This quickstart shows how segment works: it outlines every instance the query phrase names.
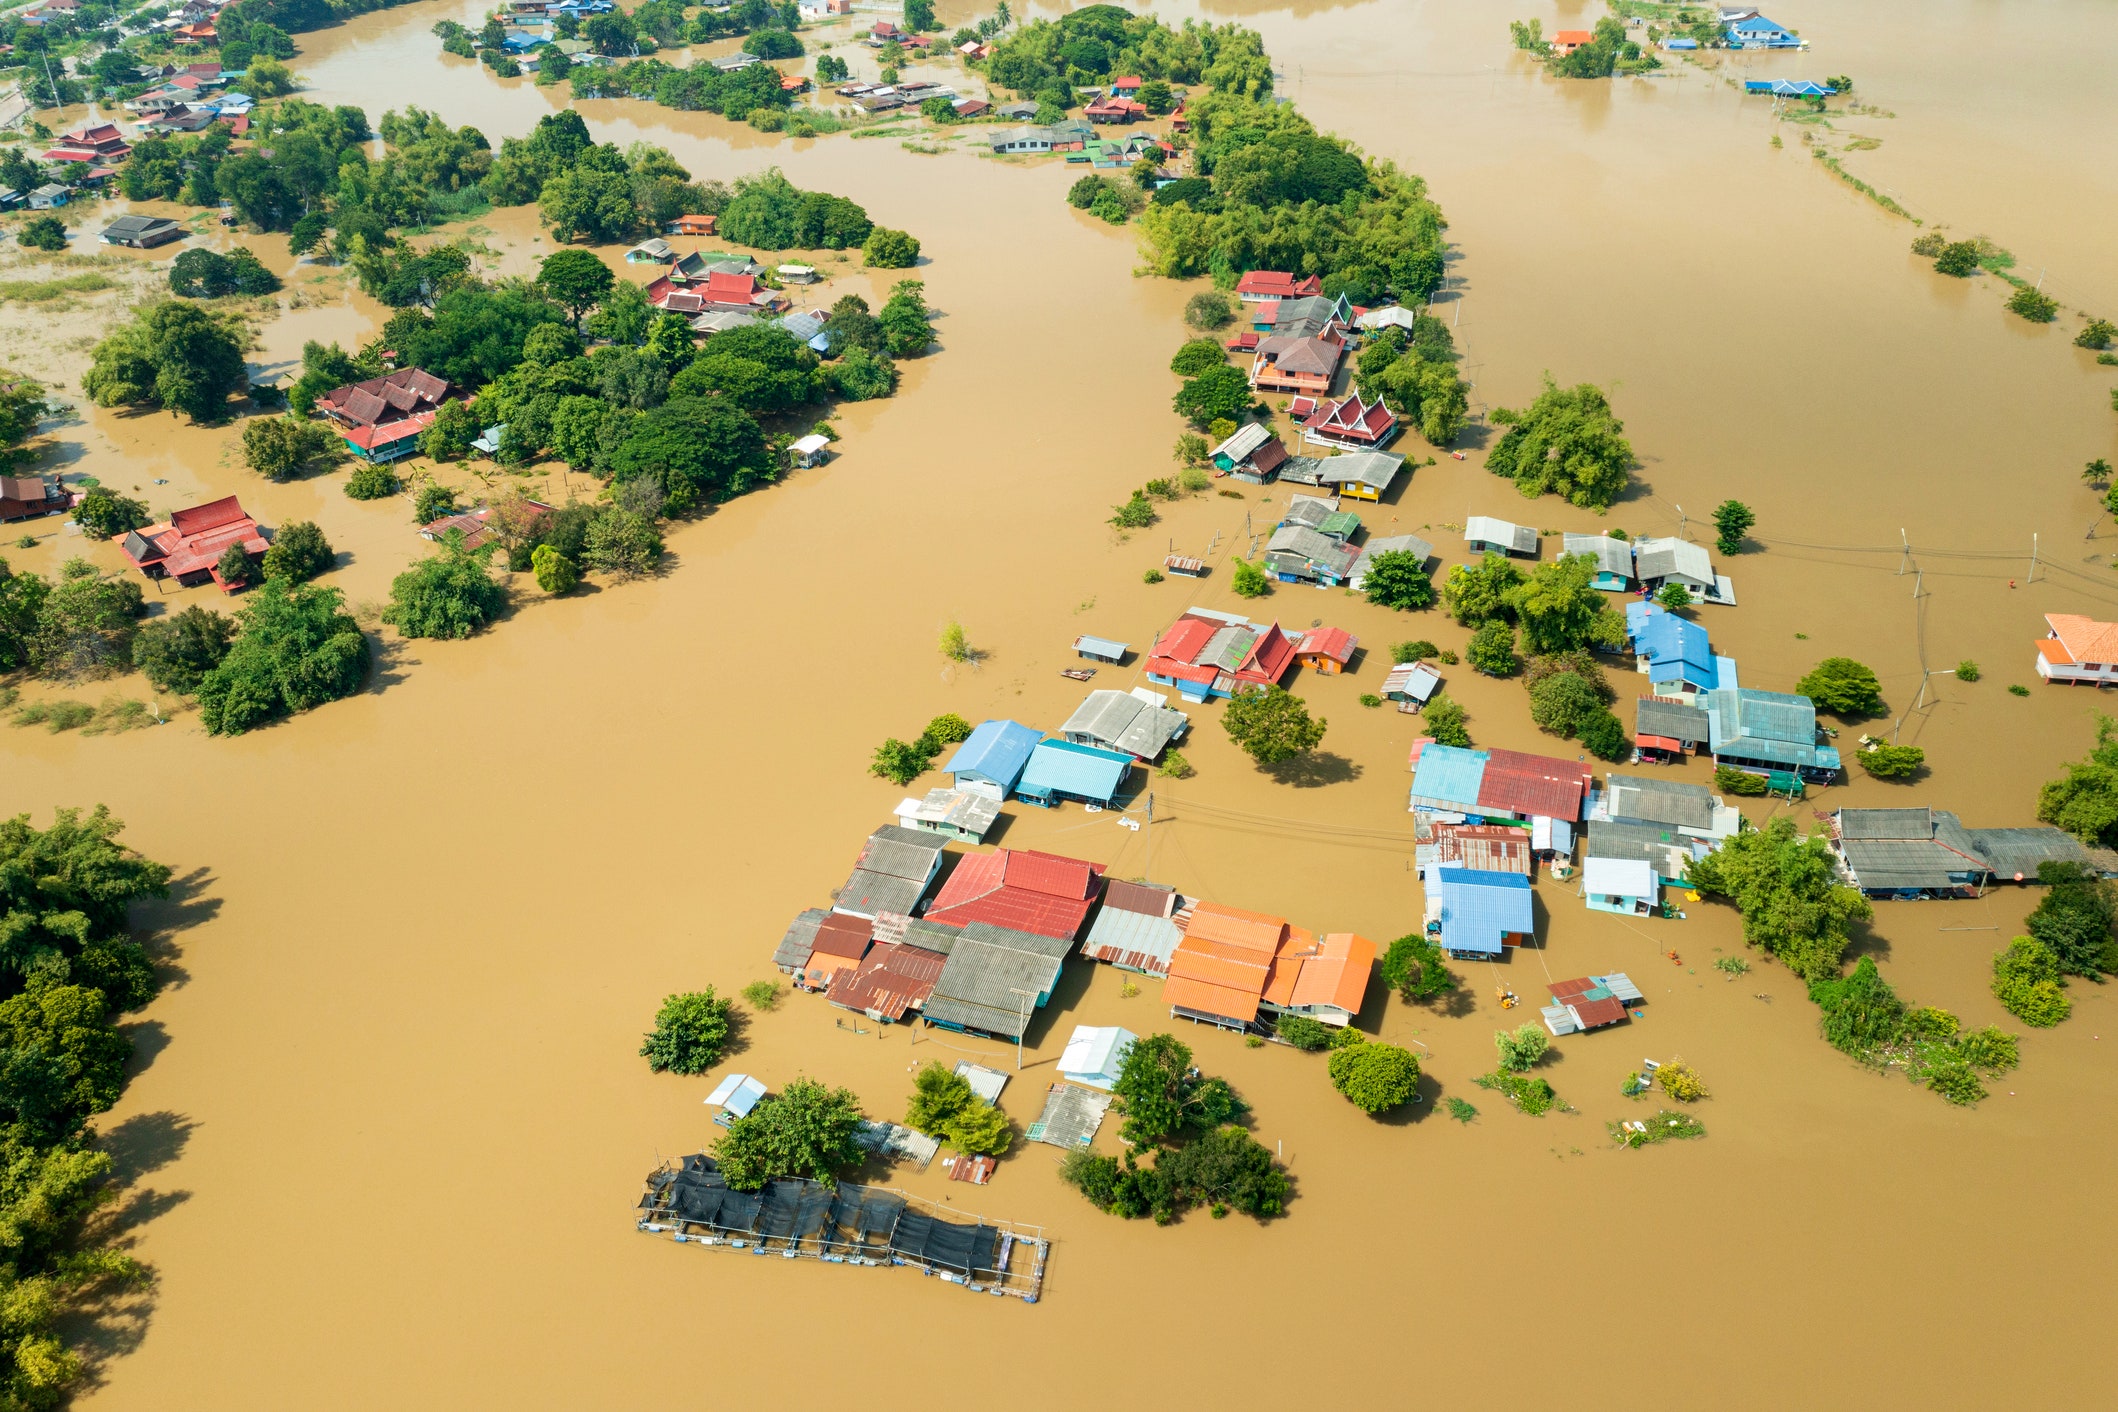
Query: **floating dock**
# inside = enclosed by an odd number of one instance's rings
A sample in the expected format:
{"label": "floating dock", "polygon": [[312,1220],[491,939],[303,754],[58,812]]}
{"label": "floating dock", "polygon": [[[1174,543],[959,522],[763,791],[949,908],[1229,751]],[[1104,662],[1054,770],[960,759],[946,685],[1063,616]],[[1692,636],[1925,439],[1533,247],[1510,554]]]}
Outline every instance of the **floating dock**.
{"label": "floating dock", "polygon": [[637,1229],[681,1243],[790,1259],[803,1258],[844,1265],[913,1267],[974,1292],[1038,1302],[1050,1244],[1041,1228],[992,1220],[940,1207],[896,1189],[841,1183],[835,1190],[809,1179],[775,1178],[755,1193],[731,1190],[710,1157],[696,1153],[651,1172],[636,1209]]}

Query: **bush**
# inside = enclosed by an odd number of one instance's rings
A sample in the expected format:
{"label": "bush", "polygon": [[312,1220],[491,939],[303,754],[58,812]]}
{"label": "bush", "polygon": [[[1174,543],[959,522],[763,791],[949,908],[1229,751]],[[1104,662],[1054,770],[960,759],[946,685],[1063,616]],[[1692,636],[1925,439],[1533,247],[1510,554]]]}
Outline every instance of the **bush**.
{"label": "bush", "polygon": [[355,469],[348,479],[345,488],[345,495],[360,502],[394,496],[400,492],[402,485],[396,474],[383,465],[364,465]]}
{"label": "bush", "polygon": [[636,577],[651,573],[659,566],[665,552],[661,534],[652,517],[644,512],[606,505],[586,525],[581,559],[588,568],[622,577]]}
{"label": "bush", "polygon": [[1511,1033],[1506,1031],[1495,1031],[1495,1043],[1501,1069],[1514,1073],[1525,1073],[1543,1057],[1549,1048],[1550,1036],[1541,1023],[1530,1021],[1524,1023]]}
{"label": "bush", "polygon": [[143,624],[135,635],[132,644],[132,662],[158,690],[187,694],[194,692],[205,675],[219,665],[228,652],[237,624],[218,613],[193,604],[178,613]]}
{"label": "bush", "polygon": [[1145,570],[1142,577],[1143,583],[1151,585],[1163,582],[1165,576],[1160,569],[1149,568]]}
{"label": "bush", "polygon": [[1173,357],[1170,365],[1171,371],[1181,377],[1190,378],[1227,363],[1226,354],[1218,339],[1202,338],[1185,342]]}
{"label": "bush", "polygon": [[66,227],[59,218],[47,214],[31,217],[18,234],[19,243],[26,247],[51,252],[63,251],[67,245]]}
{"label": "bush", "polygon": [[1991,991],[2009,1012],[2033,1027],[2052,1027],[2068,1017],[2072,1004],[2061,988],[2060,965],[2052,950],[2031,936],[2014,938],[2006,950],[1995,955],[1992,966]]}
{"label": "bush", "polygon": [[1656,1072],[1655,1079],[1666,1095],[1679,1101],[1690,1102],[1706,1097],[1708,1093],[1703,1081],[1691,1067],[1681,1062],[1663,1064]]}
{"label": "bush", "polygon": [[885,740],[875,751],[870,763],[870,773],[901,786],[907,785],[930,767],[940,748],[924,740],[908,742],[893,737]]}
{"label": "bush", "polygon": [[1970,659],[1964,659],[1959,662],[1954,670],[1954,674],[1957,679],[1966,682],[1977,682],[1980,678],[1981,672],[1977,663]]}
{"label": "bush", "polygon": [[1795,690],[1798,694],[1810,697],[1819,708],[1830,711],[1845,719],[1879,714],[1883,707],[1879,681],[1872,670],[1850,658],[1832,657],[1823,660],[1797,683]]}
{"label": "bush", "polygon": [[1117,527],[1127,529],[1143,528],[1151,525],[1157,520],[1157,515],[1144,490],[1136,489],[1126,503],[1115,507],[1109,523]]}
{"label": "bush", "polygon": [[945,626],[939,640],[939,649],[943,656],[952,662],[967,663],[975,661],[977,654],[968,642],[967,633],[959,622],[952,621]]}
{"label": "bush", "polygon": [[1362,693],[1358,698],[1358,702],[1362,707],[1371,709],[1380,708],[1384,703],[1384,697],[1374,693]]}
{"label": "bush", "polygon": [[1425,732],[1439,744],[1468,749],[1472,743],[1467,728],[1467,714],[1463,707],[1445,692],[1438,692],[1428,700],[1422,714]]}
{"label": "bush", "polygon": [[693,1075],[701,1074],[719,1062],[725,1052],[734,1027],[734,1006],[730,1000],[717,996],[710,984],[701,992],[668,995],[657,1013],[653,1031],[646,1035],[639,1054],[649,1059],[651,1071]]}
{"label": "bush", "polygon": [[2091,318],[2073,340],[2075,346],[2093,350],[2100,350],[2109,347],[2118,336],[2118,325],[2101,318]]}
{"label": "bush", "polygon": [[753,1008],[762,1012],[775,1010],[787,994],[782,984],[778,979],[763,979],[747,984],[740,993],[744,1001]]}
{"label": "bush", "polygon": [[1432,1000],[1455,988],[1458,980],[1447,968],[1440,948],[1420,931],[1400,937],[1389,946],[1381,959],[1378,971],[1385,984],[1407,1002],[1416,1003]]}
{"label": "bush", "polygon": [[1184,320],[1192,328],[1204,331],[1219,330],[1234,321],[1234,313],[1231,301],[1226,295],[1215,291],[1202,291],[1192,296],[1185,305]]}
{"label": "bush", "polygon": [[354,620],[342,611],[342,596],[338,591],[271,578],[250,597],[238,617],[238,630],[221,661],[201,678],[197,688],[202,723],[210,734],[235,735],[279,717],[304,711],[356,692],[365,678],[370,659],[369,646]]}
{"label": "bush", "polygon": [[1237,596],[1248,599],[1258,598],[1271,592],[1272,580],[1258,564],[1240,558],[1233,561],[1231,583],[1231,589]]}
{"label": "bush", "polygon": [[1716,766],[1713,777],[1714,787],[1724,793],[1748,797],[1762,796],[1768,793],[1771,784],[1766,777],[1729,766]]}
{"label": "bush", "polygon": [[[390,599],[381,616],[407,638],[466,638],[492,622],[507,607],[507,590],[491,577],[481,556],[462,553],[452,544],[441,553],[423,559],[393,580]],[[450,531],[451,541],[458,541],[458,532]]]}
{"label": "bush", "polygon": [[1910,777],[1921,769],[1924,763],[1924,750],[1917,747],[1886,745],[1876,745],[1855,752],[1855,758],[1867,774],[1878,779],[1901,779]]}
{"label": "bush", "polygon": [[2017,288],[2006,302],[2007,309],[2029,321],[2040,323],[2049,323],[2055,320],[2060,307],[2057,301],[2030,286],[2022,286]]}
{"label": "bush", "polygon": [[1333,1028],[1311,1017],[1287,1014],[1279,1019],[1276,1026],[1277,1038],[1304,1052],[1322,1051],[1329,1047],[1333,1034]]}
{"label": "bush", "polygon": [[1543,730],[1563,736],[1573,736],[1596,714],[1606,714],[1602,697],[1590,680],[1570,672],[1558,672],[1538,680],[1529,687],[1530,711],[1533,722]]}
{"label": "bush", "polygon": [[1474,634],[1466,652],[1466,659],[1474,669],[1491,676],[1504,677],[1512,674],[1521,666],[1515,651],[1515,631],[1511,624],[1496,619],[1482,623]]}
{"label": "bush", "polygon": [[1634,744],[1619,718],[1607,709],[1600,708],[1580,727],[1579,738],[1585,748],[1600,759],[1613,762],[1629,759]]}
{"label": "bush", "polygon": [[1401,1047],[1377,1042],[1363,1042],[1333,1051],[1327,1065],[1333,1088],[1369,1115],[1400,1106],[1415,1097],[1420,1071],[1416,1057]]}
{"label": "bush", "polygon": [[146,507],[142,502],[114,495],[103,489],[97,488],[89,491],[75,507],[71,519],[92,539],[107,540],[151,523]]}
{"label": "bush", "polygon": [[1197,773],[1186,757],[1174,750],[1170,750],[1165,753],[1161,762],[1156,768],[1156,772],[1159,776],[1180,780],[1192,778]]}
{"label": "bush", "polygon": [[1421,610],[1431,607],[1437,600],[1436,590],[1421,558],[1410,551],[1391,550],[1370,556],[1363,578],[1363,590],[1370,603],[1397,610]]}
{"label": "bush", "polygon": [[1244,690],[1227,700],[1222,717],[1226,734],[1260,766],[1270,766],[1286,762],[1315,748],[1325,736],[1327,723],[1323,718],[1311,718],[1303,701],[1276,684],[1260,690]]}
{"label": "bush", "polygon": [[1393,644],[1390,648],[1392,659],[1395,664],[1401,665],[1433,658],[1438,654],[1438,649],[1434,643],[1426,640],[1415,640]]}
{"label": "bush", "polygon": [[917,263],[921,249],[920,242],[909,234],[899,230],[877,226],[872,229],[863,245],[863,262],[866,267],[892,269],[913,267]]}
{"label": "bush", "polygon": [[579,570],[571,559],[549,544],[538,544],[532,550],[530,566],[540,590],[555,595],[561,595],[570,591],[578,584]]}
{"label": "bush", "polygon": [[1674,612],[1689,608],[1695,602],[1689,591],[1682,583],[1665,583],[1655,596],[1655,602],[1665,609]]}
{"label": "bush", "polygon": [[266,579],[283,578],[297,583],[306,582],[329,570],[335,562],[334,552],[318,525],[312,522],[300,521],[281,526],[263,557],[262,571]]}
{"label": "bush", "polygon": [[1911,252],[1916,255],[1931,259],[1941,256],[1948,243],[1946,237],[1936,231],[1929,231],[1916,236],[1911,243]]}
{"label": "bush", "polygon": [[1936,258],[1934,267],[1937,272],[1953,277],[1964,278],[1976,273],[1979,267],[1979,253],[1976,241],[1946,243]]}

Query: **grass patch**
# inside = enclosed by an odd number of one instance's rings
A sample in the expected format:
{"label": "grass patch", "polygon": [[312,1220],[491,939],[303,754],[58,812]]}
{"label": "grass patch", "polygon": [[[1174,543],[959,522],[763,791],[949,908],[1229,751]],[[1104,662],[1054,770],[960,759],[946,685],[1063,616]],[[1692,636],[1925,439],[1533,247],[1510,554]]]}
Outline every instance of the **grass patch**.
{"label": "grass patch", "polygon": [[60,299],[70,294],[102,292],[119,287],[117,282],[100,273],[92,271],[50,280],[0,282],[0,302],[40,303]]}
{"label": "grass patch", "polygon": [[1479,1087],[1502,1093],[1521,1111],[1532,1116],[1539,1116],[1562,1104],[1550,1084],[1545,1079],[1503,1072],[1495,1072],[1478,1076],[1473,1080]]}
{"label": "grass patch", "polygon": [[95,708],[84,702],[69,700],[40,702],[21,707],[14,714],[10,723],[18,729],[41,724],[54,734],[84,726],[95,718]]}
{"label": "grass patch", "polygon": [[742,998],[755,1009],[765,1012],[774,1010],[786,994],[777,980],[759,980],[746,985],[741,992]]}
{"label": "grass patch", "polygon": [[120,733],[159,724],[158,719],[149,713],[147,703],[134,699],[113,697],[107,699],[97,708],[94,720],[82,726],[82,734],[89,736]]}
{"label": "grass patch", "polygon": [[1478,1108],[1461,1098],[1452,1096],[1446,1099],[1447,1110],[1450,1117],[1461,1123],[1468,1124],[1478,1116]]}
{"label": "grass patch", "polygon": [[1847,171],[1836,157],[1820,149],[1813,149],[1812,155],[1841,179],[1883,208],[1918,225],[1924,223],[1914,216],[1897,202]]}
{"label": "grass patch", "polygon": [[1637,1148],[1668,1141],[1701,1138],[1707,1134],[1704,1125],[1691,1115],[1660,1109],[1652,1118],[1609,1122],[1606,1126],[1614,1141],[1621,1147]]}
{"label": "grass patch", "polygon": [[1714,969],[1732,977],[1743,975],[1751,969],[1750,963],[1744,957],[1737,955],[1729,955],[1716,958],[1712,964]]}

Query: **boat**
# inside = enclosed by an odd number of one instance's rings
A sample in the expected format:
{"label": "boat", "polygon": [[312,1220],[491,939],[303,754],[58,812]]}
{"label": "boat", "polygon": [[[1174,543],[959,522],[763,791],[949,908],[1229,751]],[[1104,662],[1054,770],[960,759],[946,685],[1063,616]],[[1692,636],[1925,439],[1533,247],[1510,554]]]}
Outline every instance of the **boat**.
{"label": "boat", "polygon": [[1072,680],[1084,682],[1091,680],[1096,674],[1097,668],[1065,668],[1060,670],[1061,675]]}

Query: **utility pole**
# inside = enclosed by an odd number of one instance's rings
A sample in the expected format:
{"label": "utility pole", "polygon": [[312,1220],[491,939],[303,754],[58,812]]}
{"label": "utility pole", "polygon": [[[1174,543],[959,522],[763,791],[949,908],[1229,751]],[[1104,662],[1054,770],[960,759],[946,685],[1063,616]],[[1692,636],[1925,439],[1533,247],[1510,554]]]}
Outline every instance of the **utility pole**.
{"label": "utility pole", "polygon": [[1151,872],[1154,813],[1154,793],[1150,790],[1146,803],[1146,862],[1144,866],[1143,879],[1151,882]]}
{"label": "utility pole", "polygon": [[1009,992],[1021,998],[1021,1018],[1018,1038],[1017,1072],[1023,1068],[1023,1044],[1027,1026],[1027,1015],[1032,992],[1011,986]]}
{"label": "utility pole", "polygon": [[1896,574],[1901,577],[1910,563],[1910,555],[1909,540],[1904,529],[1900,528],[1902,551],[1900,567]]}
{"label": "utility pole", "polygon": [[2034,582],[2038,558],[2038,535],[2033,531],[2033,546],[2028,576],[2025,582]]}
{"label": "utility pole", "polygon": [[1679,525],[1677,539],[1685,539],[1687,533],[1688,517],[1680,504],[1675,506],[1679,515]]}

